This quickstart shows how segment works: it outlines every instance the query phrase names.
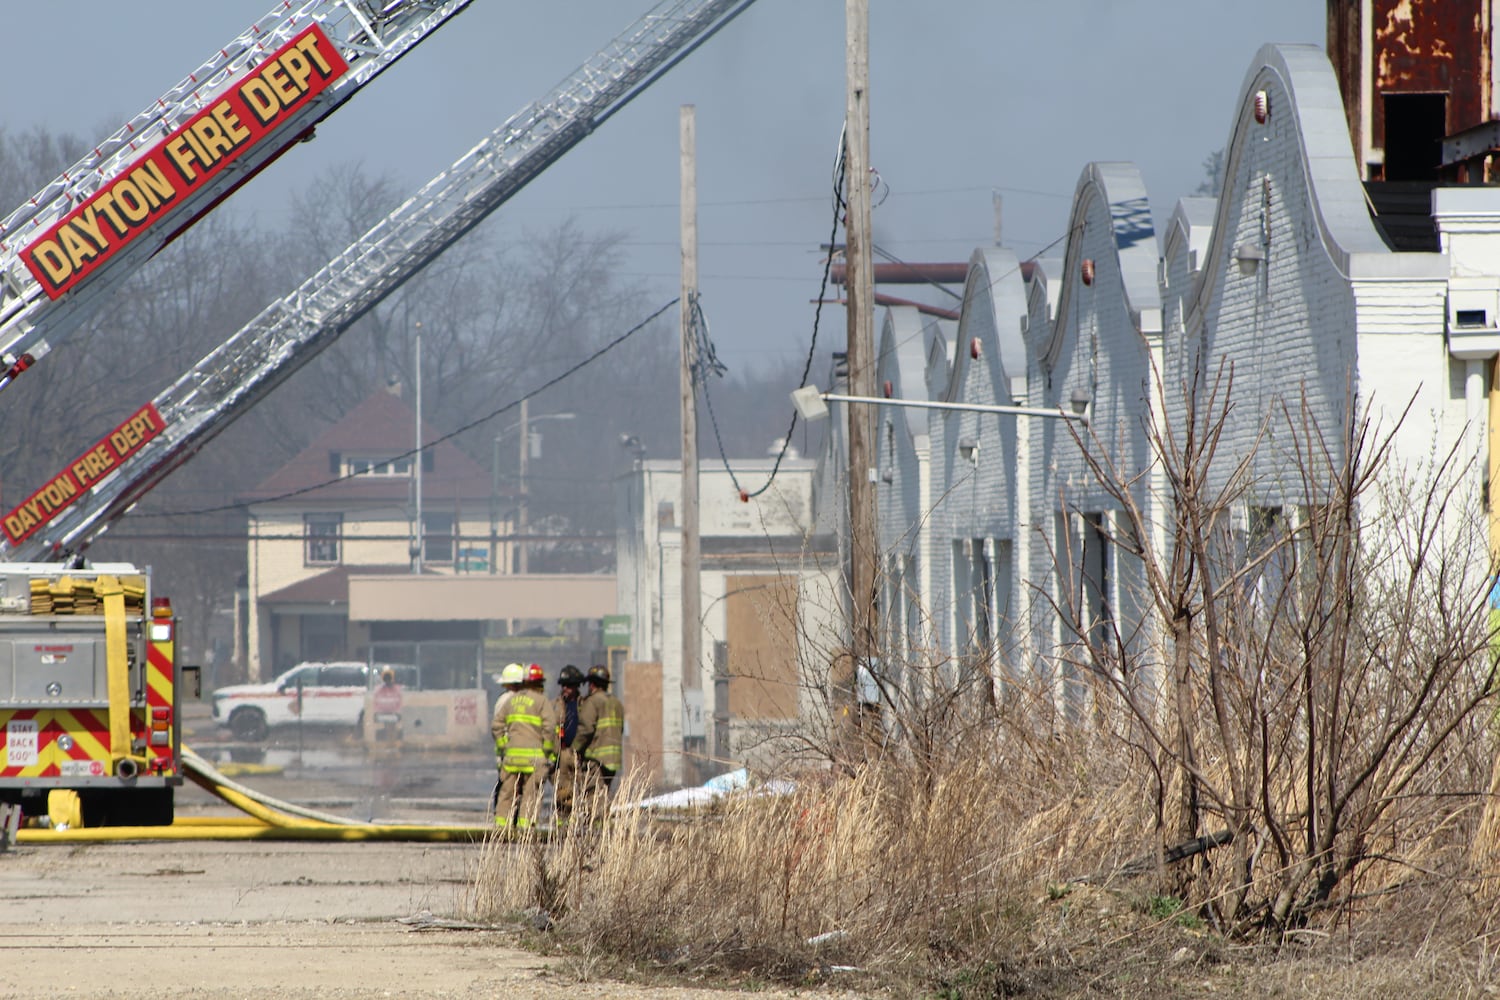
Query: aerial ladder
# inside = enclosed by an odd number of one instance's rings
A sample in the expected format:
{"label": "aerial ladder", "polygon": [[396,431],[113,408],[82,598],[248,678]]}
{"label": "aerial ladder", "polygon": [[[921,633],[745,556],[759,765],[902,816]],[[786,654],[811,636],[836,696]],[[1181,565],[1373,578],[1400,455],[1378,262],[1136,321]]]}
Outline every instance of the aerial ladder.
{"label": "aerial ladder", "polygon": [[0,520],[0,562],[58,561],[77,557],[102,532],[201,447],[329,345],[349,327],[704,42],[750,6],[755,0],[662,0],[540,101],[526,106],[294,290],[272,304]]}
{"label": "aerial ladder", "polygon": [[316,125],[472,0],[303,0],[284,0],[276,7],[0,222],[0,390],[40,359],[86,320],[99,298],[124,281],[140,265],[292,145],[311,136]]}

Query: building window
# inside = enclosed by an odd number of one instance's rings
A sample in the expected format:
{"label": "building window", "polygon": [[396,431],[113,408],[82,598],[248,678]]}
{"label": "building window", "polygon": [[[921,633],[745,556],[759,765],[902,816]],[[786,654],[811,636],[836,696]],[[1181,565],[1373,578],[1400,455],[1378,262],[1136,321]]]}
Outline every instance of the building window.
{"label": "building window", "polygon": [[1447,93],[1384,93],[1384,167],[1382,179],[1386,181],[1437,181],[1442,162],[1442,141],[1446,131]]}
{"label": "building window", "polygon": [[455,540],[454,534],[455,518],[447,514],[423,514],[423,560],[432,563],[450,563],[454,560]]}
{"label": "building window", "polygon": [[411,456],[397,458],[351,455],[345,457],[345,475],[408,477],[412,475],[413,465]]}
{"label": "building window", "polygon": [[305,562],[309,565],[337,565],[340,561],[340,545],[343,514],[308,514],[304,516]]}

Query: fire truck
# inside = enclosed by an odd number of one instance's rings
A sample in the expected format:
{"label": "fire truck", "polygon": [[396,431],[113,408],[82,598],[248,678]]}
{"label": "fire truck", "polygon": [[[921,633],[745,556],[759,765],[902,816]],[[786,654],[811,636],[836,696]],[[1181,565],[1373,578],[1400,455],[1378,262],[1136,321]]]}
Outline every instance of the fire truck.
{"label": "fire truck", "polygon": [[[755,1],[751,0],[662,0],[542,100],[526,106],[324,267],[248,323],[0,519],[0,577],[8,586],[0,608],[0,697],[10,690],[15,703],[0,701],[7,723],[7,755],[0,773],[0,802],[19,801],[31,812],[38,808],[42,790],[77,791],[86,825],[171,821],[171,787],[180,780],[179,680],[173,675],[171,606],[151,597],[149,573],[115,566],[70,571],[56,567],[82,565],[84,550],[163,479],[367,313]],[[36,600],[37,593],[73,592],[81,579],[110,594],[111,603],[70,618],[56,601]],[[0,298],[0,345],[8,361],[33,340],[5,339],[4,300]],[[386,10],[444,5],[387,3]],[[115,594],[129,579],[130,604]],[[364,9],[364,0],[348,0],[341,5]]]}
{"label": "fire truck", "polygon": [[[20,807],[27,816],[49,812],[76,815],[85,826],[171,824],[173,816],[173,787],[181,783],[180,672],[175,659],[175,622],[169,599],[153,594],[150,573],[131,564],[102,563],[83,570],[43,563],[0,565],[0,725],[4,728],[6,753],[0,771],[0,802]],[[76,795],[72,810],[58,806],[57,793]]]}
{"label": "fire truck", "polygon": [[[314,127],[472,0],[279,0],[278,5],[0,222],[0,389],[5,387],[87,319],[102,296],[273,160],[312,134]],[[0,763],[0,801],[33,816],[48,810],[92,826],[172,823],[174,786],[182,782],[179,700],[183,677],[192,675],[174,659],[176,625],[168,598],[155,594],[149,571],[129,564],[37,563],[11,553],[0,566],[0,723],[6,735]],[[49,515],[68,492],[112,472],[105,456],[129,453],[151,439],[160,426],[137,414],[22,504],[11,524]]]}

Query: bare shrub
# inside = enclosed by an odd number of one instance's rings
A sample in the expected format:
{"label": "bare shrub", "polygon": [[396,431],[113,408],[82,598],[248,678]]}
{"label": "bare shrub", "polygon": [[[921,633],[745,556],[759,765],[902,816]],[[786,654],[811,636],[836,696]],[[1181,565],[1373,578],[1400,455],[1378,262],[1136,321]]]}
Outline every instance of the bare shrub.
{"label": "bare shrub", "polygon": [[[1449,843],[1489,773],[1464,747],[1486,744],[1482,712],[1496,681],[1484,600],[1495,571],[1480,529],[1472,454],[1462,440],[1424,462],[1396,468],[1394,442],[1405,416],[1377,434],[1375,417],[1349,403],[1341,427],[1322,428],[1305,399],[1264,417],[1253,449],[1222,458],[1218,450],[1231,420],[1232,371],[1225,365],[1203,395],[1185,385],[1185,415],[1176,427],[1151,421],[1148,435],[1167,491],[1158,506],[1172,512],[1160,546],[1141,500],[1140,476],[1115,467],[1104,448],[1085,446],[1092,473],[1121,511],[1111,543],[1136,562],[1155,617],[1144,644],[1129,623],[1093,620],[1082,601],[1053,602],[1072,640],[1061,651],[1075,670],[1094,678],[1096,701],[1126,706],[1139,742],[1168,772],[1157,801],[1161,850],[1217,830],[1231,846],[1225,858],[1205,858],[1171,883],[1227,929],[1292,929],[1344,915],[1371,891],[1383,891],[1406,879],[1409,852],[1433,838]],[[1274,437],[1285,459],[1273,482],[1257,472],[1256,452]],[[1161,688],[1139,682],[1163,665]]]}

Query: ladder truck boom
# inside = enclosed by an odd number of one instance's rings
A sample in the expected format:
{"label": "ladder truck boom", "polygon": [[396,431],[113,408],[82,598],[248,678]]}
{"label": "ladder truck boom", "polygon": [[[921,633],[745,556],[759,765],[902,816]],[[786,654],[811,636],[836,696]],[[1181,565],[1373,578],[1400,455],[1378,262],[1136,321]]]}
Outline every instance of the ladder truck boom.
{"label": "ladder truck boom", "polygon": [[365,313],[419,271],[649,85],[754,2],[750,0],[663,0],[543,99],[524,108],[292,292],[274,302],[20,506],[1,516],[0,562],[63,560],[79,553],[139,499],[236,418],[319,353]]}
{"label": "ladder truck boom", "polygon": [[310,136],[314,126],[472,0],[301,0],[286,0],[0,222],[0,390],[84,322],[99,298],[295,142]]}

